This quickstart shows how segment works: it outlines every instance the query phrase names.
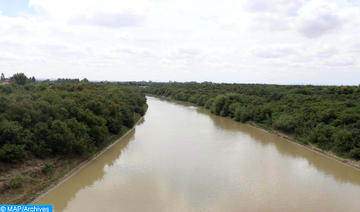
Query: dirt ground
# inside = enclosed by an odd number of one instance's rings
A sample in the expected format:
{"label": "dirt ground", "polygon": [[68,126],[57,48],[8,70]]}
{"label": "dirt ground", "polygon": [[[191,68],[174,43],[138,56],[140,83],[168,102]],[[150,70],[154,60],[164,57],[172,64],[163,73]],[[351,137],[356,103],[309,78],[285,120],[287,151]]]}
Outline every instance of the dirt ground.
{"label": "dirt ground", "polygon": [[67,173],[78,164],[86,158],[70,157],[65,158],[57,157],[58,158],[46,159],[42,159],[32,158],[27,160],[23,163],[15,164],[10,164],[0,163],[0,204],[26,204],[31,202],[36,196],[40,192]]}

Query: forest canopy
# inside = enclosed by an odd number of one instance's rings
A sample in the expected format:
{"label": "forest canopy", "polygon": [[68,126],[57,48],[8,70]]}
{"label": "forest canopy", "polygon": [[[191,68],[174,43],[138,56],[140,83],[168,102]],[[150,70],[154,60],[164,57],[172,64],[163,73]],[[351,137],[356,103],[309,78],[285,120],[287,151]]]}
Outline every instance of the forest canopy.
{"label": "forest canopy", "polygon": [[54,82],[35,82],[35,78],[28,78],[23,74],[16,74],[9,79],[13,81],[12,85],[0,85],[0,162],[20,162],[29,157],[52,157],[58,155],[78,155],[89,154],[104,146],[109,136],[116,135],[133,126],[136,119],[144,114],[147,108],[145,96],[132,86],[115,83],[91,83],[86,80],[61,80]]}
{"label": "forest canopy", "polygon": [[225,84],[203,83],[149,83],[144,86],[144,92],[161,96],[170,97],[177,100],[186,101],[202,106],[210,110],[214,114],[231,118],[237,121],[244,122],[252,122],[266,128],[280,130],[292,136],[299,141],[306,144],[310,142],[318,147],[327,151],[331,151],[343,157],[348,157],[360,160],[360,86],[290,86],[250,84]]}

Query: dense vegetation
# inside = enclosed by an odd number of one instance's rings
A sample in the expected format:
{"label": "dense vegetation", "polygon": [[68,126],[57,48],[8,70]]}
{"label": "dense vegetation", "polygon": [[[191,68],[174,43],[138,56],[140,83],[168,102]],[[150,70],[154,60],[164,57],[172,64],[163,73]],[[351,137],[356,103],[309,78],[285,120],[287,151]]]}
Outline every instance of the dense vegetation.
{"label": "dense vegetation", "polygon": [[111,135],[118,134],[133,126],[136,118],[145,113],[146,109],[146,97],[133,87],[112,83],[90,83],[85,80],[61,80],[54,82],[34,82],[35,78],[28,79],[24,74],[16,74],[11,79],[12,85],[0,85],[0,162],[19,162],[31,157],[51,157],[59,155],[75,155],[90,154],[105,145]]}
{"label": "dense vegetation", "polygon": [[213,113],[217,115],[226,116],[230,117],[237,121],[246,122],[250,121],[267,128],[280,130],[296,138],[297,140],[306,144],[309,142],[325,150],[330,150],[339,155],[345,157],[350,157],[356,159],[360,159],[360,87],[354,86],[291,86],[269,85],[257,85],[197,83],[150,83],[144,90],[145,92],[157,95],[174,98],[178,100],[191,102],[208,109]]}

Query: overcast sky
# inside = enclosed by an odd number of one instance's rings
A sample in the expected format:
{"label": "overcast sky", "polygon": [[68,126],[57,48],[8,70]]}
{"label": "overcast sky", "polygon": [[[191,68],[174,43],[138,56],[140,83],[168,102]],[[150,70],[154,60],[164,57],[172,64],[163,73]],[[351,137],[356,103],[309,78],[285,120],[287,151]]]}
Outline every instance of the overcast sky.
{"label": "overcast sky", "polygon": [[303,84],[360,84],[360,0],[130,0],[0,0],[0,71],[7,76],[20,72],[39,78],[86,78],[94,80],[126,81],[130,80],[175,81],[204,81],[250,83]]}

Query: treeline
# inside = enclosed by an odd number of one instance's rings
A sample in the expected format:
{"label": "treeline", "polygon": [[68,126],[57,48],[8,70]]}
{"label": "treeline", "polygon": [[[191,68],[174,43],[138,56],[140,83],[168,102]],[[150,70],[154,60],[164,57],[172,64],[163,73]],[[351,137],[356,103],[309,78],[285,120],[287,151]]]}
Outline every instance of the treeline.
{"label": "treeline", "polygon": [[322,149],[333,152],[343,157],[348,157],[356,159],[360,159],[360,86],[288,86],[272,85],[242,84],[182,83],[150,83],[145,86],[144,91],[153,94],[173,98],[177,100],[186,101],[202,106],[208,109],[213,113],[217,115],[230,117],[237,121],[244,122],[254,122],[266,128],[275,129],[282,131],[292,136],[299,141],[306,144],[310,142]]}
{"label": "treeline", "polygon": [[90,154],[105,145],[111,135],[118,134],[129,128],[133,127],[136,119],[145,113],[147,107],[145,96],[133,87],[111,83],[89,83],[85,81],[72,81],[66,80],[62,83],[50,84],[45,82],[41,83],[31,83],[32,80],[26,79],[25,80],[22,74],[13,76],[14,83],[10,85],[0,85],[0,162],[18,162],[30,157],[52,157],[57,155]]}

